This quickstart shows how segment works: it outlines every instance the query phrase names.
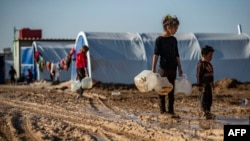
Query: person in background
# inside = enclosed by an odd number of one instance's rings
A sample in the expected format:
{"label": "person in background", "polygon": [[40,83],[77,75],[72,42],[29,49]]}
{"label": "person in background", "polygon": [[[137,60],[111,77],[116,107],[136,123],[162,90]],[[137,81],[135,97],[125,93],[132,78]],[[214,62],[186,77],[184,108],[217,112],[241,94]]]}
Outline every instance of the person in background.
{"label": "person in background", "polygon": [[198,62],[197,67],[197,73],[196,75],[197,79],[197,83],[199,87],[200,97],[200,103],[202,114],[202,118],[209,119],[211,119],[215,117],[211,112],[212,100],[212,90],[214,86],[213,82],[214,80],[214,71],[211,62],[213,55],[214,50],[213,47],[206,45],[206,46],[202,48],[201,55],[202,53],[202,59]]}
{"label": "person in background", "polygon": [[27,82],[28,84],[32,82],[33,80],[33,75],[30,69],[28,69],[27,72]]}
{"label": "person in background", "polygon": [[3,79],[1,79],[5,77],[5,65],[4,58],[1,58],[0,56],[0,84],[4,84],[5,82],[6,81]]}
{"label": "person in background", "polygon": [[16,75],[16,71],[12,65],[9,71],[10,81],[10,83],[14,85],[16,82],[16,78],[15,80]]}
{"label": "person in background", "polygon": [[[178,67],[178,71],[179,75],[182,75],[182,70],[178,49],[177,41],[176,37],[172,36],[177,32],[179,25],[179,21],[177,17],[169,15],[166,15],[162,23],[164,31],[163,32],[160,36],[156,38],[155,45],[154,53],[152,63],[152,71],[156,73],[156,65],[159,57],[160,60],[158,73],[163,77],[167,77],[170,83],[174,86],[174,80],[175,82],[177,70]],[[165,99],[166,95],[158,95],[160,111],[161,114],[165,114],[169,115],[173,118],[179,118],[179,116],[175,114],[174,109],[174,87],[173,87],[172,91],[167,94],[168,96],[168,111],[166,111]]]}
{"label": "person in background", "polygon": [[[88,76],[87,63],[87,55],[86,55],[89,49],[88,46],[84,45],[80,50],[78,54],[77,52],[76,59],[76,66],[77,78],[81,83],[81,80],[87,76]],[[80,90],[79,88],[77,99],[81,97],[82,97],[84,90],[84,89],[80,87]]]}

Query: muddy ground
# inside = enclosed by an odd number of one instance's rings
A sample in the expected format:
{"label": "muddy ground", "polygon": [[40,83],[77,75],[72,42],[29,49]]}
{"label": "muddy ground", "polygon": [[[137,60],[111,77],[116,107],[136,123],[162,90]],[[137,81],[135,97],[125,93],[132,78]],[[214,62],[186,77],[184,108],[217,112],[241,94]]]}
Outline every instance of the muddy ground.
{"label": "muddy ground", "polygon": [[[182,118],[178,119],[173,119],[169,117],[160,115],[157,100],[157,94],[154,92],[142,93],[138,91],[134,85],[104,84],[100,83],[96,83],[93,88],[85,91],[85,98],[76,99],[76,93],[70,91],[70,83],[66,82],[55,85],[45,81],[37,82],[27,85],[20,84],[13,86],[8,84],[0,85],[0,141],[155,141],[200,141],[204,140],[223,141],[223,131],[224,125],[231,124],[249,124],[250,112],[250,104],[246,102],[242,103],[243,98],[250,100],[250,83],[242,83],[232,79],[225,79],[217,82],[214,90],[213,99],[212,111],[217,117],[213,120],[206,120],[200,119],[197,87],[193,86],[193,91],[190,96],[180,95],[176,95],[175,112]],[[112,92],[120,92],[120,95],[112,95]]]}

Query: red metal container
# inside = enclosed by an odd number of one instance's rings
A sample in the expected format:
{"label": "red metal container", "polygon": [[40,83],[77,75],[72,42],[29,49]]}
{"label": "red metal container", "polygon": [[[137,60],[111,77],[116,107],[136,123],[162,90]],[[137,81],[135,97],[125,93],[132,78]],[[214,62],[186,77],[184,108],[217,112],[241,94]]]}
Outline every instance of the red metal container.
{"label": "red metal container", "polygon": [[19,30],[19,38],[21,39],[30,38],[41,39],[42,37],[42,30],[40,29],[35,29],[23,28]]}

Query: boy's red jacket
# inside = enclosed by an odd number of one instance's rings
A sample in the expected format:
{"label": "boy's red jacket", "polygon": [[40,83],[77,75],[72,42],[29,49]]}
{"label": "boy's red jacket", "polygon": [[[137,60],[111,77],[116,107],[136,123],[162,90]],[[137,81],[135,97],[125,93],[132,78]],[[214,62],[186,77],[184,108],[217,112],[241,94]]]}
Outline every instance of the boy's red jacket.
{"label": "boy's red jacket", "polygon": [[76,56],[76,68],[86,68],[87,66],[87,57],[85,53],[81,52],[79,52]]}

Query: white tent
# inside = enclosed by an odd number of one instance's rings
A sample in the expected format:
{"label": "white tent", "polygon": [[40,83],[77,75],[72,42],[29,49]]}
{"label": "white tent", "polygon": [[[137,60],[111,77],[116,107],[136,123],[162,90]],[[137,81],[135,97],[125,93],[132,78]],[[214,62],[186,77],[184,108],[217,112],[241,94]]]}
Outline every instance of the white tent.
{"label": "white tent", "polygon": [[[40,51],[45,61],[49,61],[53,63],[57,63],[58,62],[62,59],[66,57],[69,52],[74,46],[75,45],[74,42],[70,41],[59,41],[61,42],[55,41],[34,41],[32,45],[35,52],[36,51]],[[43,72],[39,71],[38,65],[37,67],[36,65],[35,69],[37,80],[50,80],[50,76],[48,71],[44,68]],[[59,80],[62,81],[67,81],[71,79],[71,69],[70,69],[67,71],[62,70],[60,73]]]}
{"label": "white tent", "polygon": [[[76,39],[76,50],[78,51],[81,46],[85,44],[89,46],[89,72],[93,79],[106,83],[115,83],[132,84],[134,77],[142,71],[146,69],[151,70],[153,52],[154,48],[155,40],[161,33],[113,33],[91,32],[79,32],[79,33]],[[215,80],[220,80],[224,78],[234,78],[240,81],[250,81],[250,74],[248,73],[250,69],[250,49],[249,36],[245,34],[229,34],[183,33],[176,33],[176,37],[178,41],[178,46],[183,70],[192,83],[196,83],[196,68],[198,60],[201,58],[201,48],[205,45],[209,45],[215,48],[214,56],[212,62],[215,73]],[[75,79],[75,72],[72,72],[71,79]],[[74,65],[72,65],[72,71],[76,70]]]}
{"label": "white tent", "polygon": [[201,47],[207,44],[213,46],[215,49],[214,56],[212,62],[214,66],[215,74],[215,80],[220,80],[224,78],[234,78],[238,80],[243,82],[248,81],[250,81],[250,73],[249,75],[250,67],[250,39],[248,35],[244,34],[196,34],[197,40],[200,46]]}

